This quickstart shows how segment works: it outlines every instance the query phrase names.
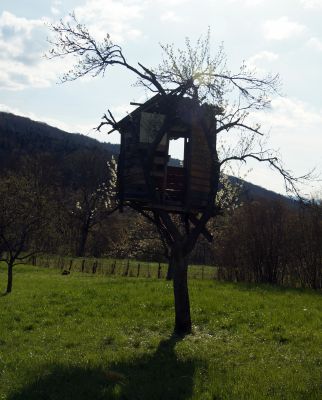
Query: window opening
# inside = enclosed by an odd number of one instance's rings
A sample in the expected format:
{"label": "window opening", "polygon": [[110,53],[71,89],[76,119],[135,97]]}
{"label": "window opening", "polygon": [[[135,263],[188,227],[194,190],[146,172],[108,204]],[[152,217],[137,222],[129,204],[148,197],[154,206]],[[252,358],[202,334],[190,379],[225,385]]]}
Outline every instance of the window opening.
{"label": "window opening", "polygon": [[168,152],[169,158],[167,169],[166,184],[166,198],[170,203],[177,204],[182,204],[184,199],[185,181],[184,157],[185,153],[185,138],[178,138],[169,140],[169,148]]}
{"label": "window opening", "polygon": [[184,154],[185,142],[185,138],[180,138],[176,139],[173,139],[169,140],[169,148],[168,153],[169,157],[169,161],[168,165],[170,166],[183,168],[184,164]]}

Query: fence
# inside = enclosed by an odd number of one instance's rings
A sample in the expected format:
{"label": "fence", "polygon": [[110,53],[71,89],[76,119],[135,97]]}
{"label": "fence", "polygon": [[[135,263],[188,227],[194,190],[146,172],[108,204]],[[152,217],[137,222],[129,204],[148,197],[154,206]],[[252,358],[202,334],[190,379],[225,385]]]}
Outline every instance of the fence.
{"label": "fence", "polygon": [[[79,272],[87,274],[91,274],[128,277],[144,278],[165,279],[167,274],[168,265],[164,263],[114,259],[100,258],[76,258],[54,255],[38,255],[31,257],[28,261],[29,264],[42,267],[59,269],[64,274],[68,274],[74,272]],[[188,271],[188,275],[190,279],[217,279],[217,268],[211,266],[199,265],[190,265]]]}

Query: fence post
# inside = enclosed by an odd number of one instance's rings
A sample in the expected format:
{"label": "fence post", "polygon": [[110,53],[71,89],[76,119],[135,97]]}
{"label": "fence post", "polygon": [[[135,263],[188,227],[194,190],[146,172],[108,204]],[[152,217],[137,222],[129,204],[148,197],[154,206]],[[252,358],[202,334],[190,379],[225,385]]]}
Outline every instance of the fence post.
{"label": "fence post", "polygon": [[93,263],[92,269],[92,273],[95,274],[97,269],[97,261],[96,259]]}
{"label": "fence post", "polygon": [[83,259],[81,265],[81,272],[83,273],[85,269],[85,259]]}
{"label": "fence post", "polygon": [[204,265],[202,265],[202,281],[204,278]]}
{"label": "fence post", "polygon": [[58,267],[60,267],[61,271],[64,269],[64,259],[60,256],[59,255],[58,263]]}
{"label": "fence post", "polygon": [[158,272],[158,279],[161,279],[161,264],[159,261]]}
{"label": "fence post", "polygon": [[73,259],[70,260],[69,271],[71,271],[73,263]]}
{"label": "fence post", "polygon": [[128,276],[129,272],[130,264],[129,260],[127,260],[127,263],[124,276]]}
{"label": "fence post", "polygon": [[138,263],[137,270],[137,277],[139,277],[140,273],[140,263]]}
{"label": "fence post", "polygon": [[114,275],[115,274],[116,264],[116,260],[114,260],[114,262],[112,266],[111,274]]}

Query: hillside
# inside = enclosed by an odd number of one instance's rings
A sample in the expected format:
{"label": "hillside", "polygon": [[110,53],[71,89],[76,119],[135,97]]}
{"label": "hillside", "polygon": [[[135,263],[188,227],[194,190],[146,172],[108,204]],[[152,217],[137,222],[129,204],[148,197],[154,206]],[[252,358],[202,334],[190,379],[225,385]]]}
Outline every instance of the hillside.
{"label": "hillside", "polygon": [[[0,112],[0,170],[7,168],[16,168],[17,161],[19,158],[27,155],[32,157],[37,154],[45,153],[50,155],[55,161],[57,165],[74,153],[85,150],[90,151],[98,151],[103,152],[109,159],[112,155],[117,156],[119,152],[119,144],[104,143],[92,138],[76,133],[69,133],[42,122],[34,121],[28,118],[15,115],[10,113]],[[229,177],[234,182],[242,182],[244,190],[243,197],[246,201],[261,198],[272,200],[282,199],[289,201],[289,199],[274,192],[235,177]],[[180,161],[176,159],[170,159],[171,165],[177,165]]]}
{"label": "hillside", "polygon": [[27,155],[31,156],[41,153],[46,153],[50,154],[58,161],[78,150],[92,150],[97,149],[102,150],[110,154],[118,152],[114,145],[102,143],[96,140],[80,134],[71,134],[41,122],[37,122],[27,118],[3,112],[0,112],[0,168],[11,167],[19,157]]}

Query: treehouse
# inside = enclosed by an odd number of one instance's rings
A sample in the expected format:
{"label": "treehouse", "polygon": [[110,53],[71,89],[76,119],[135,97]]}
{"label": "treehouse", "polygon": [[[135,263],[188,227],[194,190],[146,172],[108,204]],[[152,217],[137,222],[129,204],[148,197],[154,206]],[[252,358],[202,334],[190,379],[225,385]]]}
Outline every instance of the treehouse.
{"label": "treehouse", "polygon": [[[117,128],[121,134],[121,147],[118,168],[118,175],[119,197],[121,204],[135,206],[148,210],[161,209],[175,213],[196,213],[203,210],[206,206],[211,185],[211,153],[208,139],[202,126],[200,115],[205,114],[205,108],[195,104],[191,99],[174,94],[167,95],[156,95],[117,123]],[[169,144],[180,139],[184,146],[182,163],[176,166],[171,163],[169,152]]]}

